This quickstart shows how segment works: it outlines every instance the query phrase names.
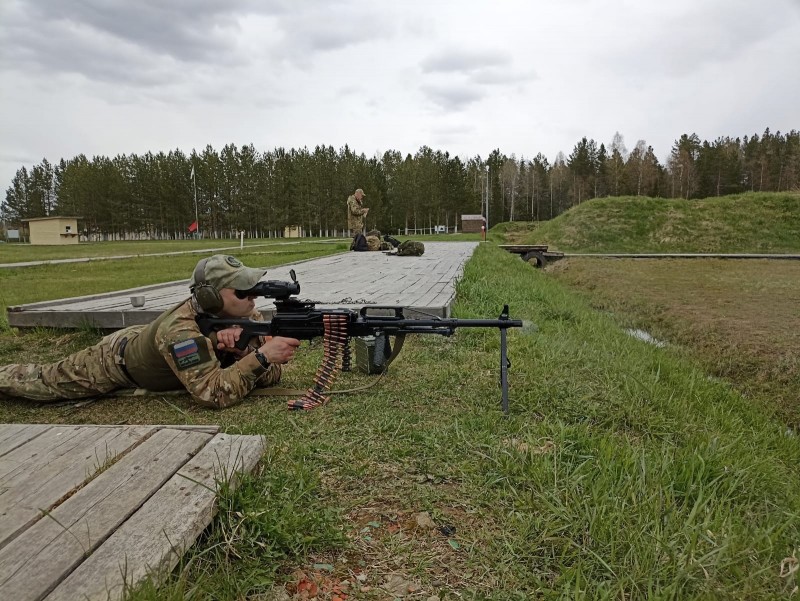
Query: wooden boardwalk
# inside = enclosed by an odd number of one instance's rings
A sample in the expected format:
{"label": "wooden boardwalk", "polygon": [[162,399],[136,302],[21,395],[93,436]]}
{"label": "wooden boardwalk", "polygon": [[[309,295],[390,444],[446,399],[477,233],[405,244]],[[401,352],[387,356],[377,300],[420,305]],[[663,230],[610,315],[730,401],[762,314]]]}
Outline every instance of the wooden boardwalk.
{"label": "wooden boardwalk", "polygon": [[[478,242],[425,242],[425,255],[418,257],[398,257],[379,252],[347,252],[269,269],[265,279],[288,280],[290,268],[295,270],[301,287],[300,298],[317,301],[320,307],[358,307],[371,304],[411,306],[419,312],[448,317],[455,294],[455,285]],[[117,329],[131,325],[149,323],[163,311],[188,297],[188,279],[175,282],[125,290],[116,292],[35,303],[8,308],[9,325],[19,327],[78,327],[86,324],[105,329]],[[274,312],[274,304],[268,299],[258,299],[257,306],[267,318]],[[130,296],[144,295],[147,303],[141,308],[131,307]]]}
{"label": "wooden boardwalk", "polygon": [[216,433],[217,427],[165,426],[76,426],[0,424],[0,600],[101,600],[122,598],[125,587],[137,583],[149,575],[158,582],[173,569],[184,552],[210,522],[215,511],[217,483],[224,480],[235,486],[238,474],[252,471],[263,453],[263,440],[257,436],[234,436]]}

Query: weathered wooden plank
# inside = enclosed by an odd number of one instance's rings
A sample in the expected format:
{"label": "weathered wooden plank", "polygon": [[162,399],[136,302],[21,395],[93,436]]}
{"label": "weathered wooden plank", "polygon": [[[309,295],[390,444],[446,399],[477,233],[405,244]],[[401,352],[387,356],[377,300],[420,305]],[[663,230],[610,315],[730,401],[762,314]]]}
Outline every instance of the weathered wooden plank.
{"label": "weathered wooden plank", "polygon": [[97,428],[77,426],[53,426],[45,436],[41,436],[31,440],[28,444],[6,455],[0,462],[0,485],[4,485],[9,480],[20,473],[25,474],[28,469],[35,469],[37,463],[43,462],[46,464],[53,454],[62,453],[71,449],[86,440],[96,436]]}
{"label": "weathered wooden plank", "polygon": [[443,297],[445,299],[450,295],[444,294],[445,284],[438,282],[433,282],[427,292],[421,296],[421,297],[418,301],[419,304],[430,305],[438,304],[434,301]]}
{"label": "weathered wooden plank", "polygon": [[150,575],[158,583],[174,568],[181,556],[210,522],[216,509],[217,479],[227,479],[232,487],[238,483],[237,472],[247,472],[253,469],[263,453],[263,440],[256,436],[233,436],[221,434],[214,437],[197,456],[175,475],[89,557],[46,597],[46,601],[99,600],[103,601],[121,598],[126,584],[136,584]]}
{"label": "weathered wooden plank", "polygon": [[207,443],[212,434],[182,430],[162,429],[145,441],[55,509],[18,536],[12,544],[0,549],[0,598],[21,601],[40,599],[51,591],[60,582],[89,554],[95,549]]}
{"label": "weathered wooden plank", "polygon": [[52,427],[50,424],[2,424],[0,427],[0,457],[12,451],[36,437]]}
{"label": "weathered wooden plank", "polygon": [[50,511],[55,504],[103,470],[109,462],[135,445],[154,430],[150,426],[130,427],[118,430],[85,426],[54,427],[22,446],[0,458],[0,498],[3,504],[0,516],[0,549],[15,536],[42,516],[42,510]]}

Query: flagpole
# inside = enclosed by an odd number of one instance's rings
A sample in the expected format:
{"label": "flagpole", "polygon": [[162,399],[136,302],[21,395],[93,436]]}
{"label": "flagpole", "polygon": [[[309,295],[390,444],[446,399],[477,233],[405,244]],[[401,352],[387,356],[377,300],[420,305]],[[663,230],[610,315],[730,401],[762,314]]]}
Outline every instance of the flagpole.
{"label": "flagpole", "polygon": [[196,180],[195,171],[193,165],[191,175],[193,183],[194,195],[195,217],[196,217],[195,221],[197,224],[197,228],[196,230],[198,239],[201,237],[199,223],[198,212],[197,197],[196,184]]}

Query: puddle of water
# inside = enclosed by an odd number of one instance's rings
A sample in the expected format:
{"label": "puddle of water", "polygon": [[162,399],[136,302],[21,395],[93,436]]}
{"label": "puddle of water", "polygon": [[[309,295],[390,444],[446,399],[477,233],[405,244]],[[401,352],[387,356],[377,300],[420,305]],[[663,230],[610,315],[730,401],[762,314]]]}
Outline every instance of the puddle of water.
{"label": "puddle of water", "polygon": [[658,340],[645,331],[640,329],[631,329],[629,328],[624,331],[631,336],[660,348],[663,348],[667,346],[666,342]]}

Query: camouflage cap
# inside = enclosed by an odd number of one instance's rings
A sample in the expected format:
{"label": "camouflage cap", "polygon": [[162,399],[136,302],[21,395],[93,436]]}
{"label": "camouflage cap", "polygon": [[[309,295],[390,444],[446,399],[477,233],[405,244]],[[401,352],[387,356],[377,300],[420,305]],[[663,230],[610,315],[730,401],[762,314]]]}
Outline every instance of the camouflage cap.
{"label": "camouflage cap", "polygon": [[[205,264],[203,277],[206,283],[218,290],[225,288],[230,288],[238,290],[247,290],[253,287],[267,272],[263,269],[246,267],[235,257],[228,255],[212,255]],[[191,286],[197,285],[197,268],[193,274]]]}
{"label": "camouflage cap", "polygon": [[359,188],[355,190],[355,193],[361,193],[361,195],[366,196],[366,195],[363,190],[364,189]]}

